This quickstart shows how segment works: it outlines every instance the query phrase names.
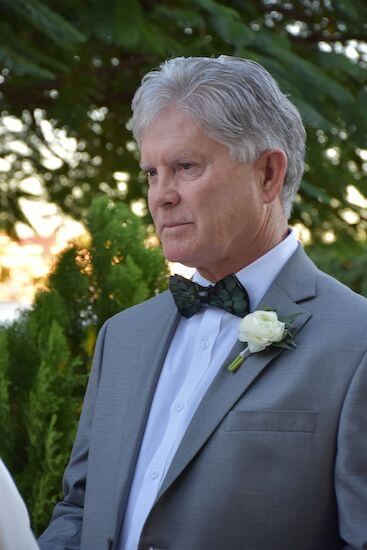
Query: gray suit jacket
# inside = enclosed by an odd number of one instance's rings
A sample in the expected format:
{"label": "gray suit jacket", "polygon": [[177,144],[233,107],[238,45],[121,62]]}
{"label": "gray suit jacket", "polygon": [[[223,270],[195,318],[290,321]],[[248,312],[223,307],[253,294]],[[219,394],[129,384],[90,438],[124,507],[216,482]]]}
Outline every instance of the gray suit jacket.
{"label": "gray suit jacket", "polygon": [[[240,350],[239,344],[232,350],[201,403],[179,447],[143,529],[139,550],[293,550],[366,549],[367,542],[367,301],[317,269],[299,246],[258,306],[276,309],[280,318],[297,313],[295,324],[297,350],[270,348],[251,356],[236,373],[231,374],[225,368]],[[118,314],[104,325],[98,339],[93,366],[71,459],[64,476],[64,500],[56,506],[51,523],[39,541],[42,550],[100,550],[115,549],[148,413],[163,361],[179,318],[169,292]]]}

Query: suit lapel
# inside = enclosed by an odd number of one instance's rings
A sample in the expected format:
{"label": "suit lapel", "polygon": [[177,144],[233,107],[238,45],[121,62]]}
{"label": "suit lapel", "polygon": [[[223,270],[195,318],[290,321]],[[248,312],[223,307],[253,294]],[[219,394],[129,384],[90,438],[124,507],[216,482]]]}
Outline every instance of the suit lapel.
{"label": "suit lapel", "polygon": [[[296,353],[296,350],[285,350],[281,348],[268,348],[262,352],[251,355],[236,373],[229,373],[226,368],[244,346],[239,341],[230,352],[198,408],[183,438],[158,494],[158,500],[198,452],[236,402],[263,371],[267,368],[271,368],[271,364],[281,353]],[[280,319],[296,314],[298,315],[293,323],[293,332],[295,337],[311,316],[304,308],[297,303],[315,295],[315,279],[316,269],[300,247],[285,266],[256,309],[266,308],[276,310]]]}
{"label": "suit lapel", "polygon": [[[149,303],[152,307],[147,307],[139,318],[137,326],[131,326],[125,331],[124,340],[134,342],[139,338],[141,342],[140,348],[134,347],[135,354],[126,351],[127,358],[121,357],[121,362],[128,362],[122,382],[121,375],[116,379],[116,383],[129,388],[128,398],[120,403],[120,410],[116,417],[118,421],[124,423],[123,431],[120,427],[121,436],[119,462],[119,476],[116,480],[117,492],[121,497],[118,507],[118,515],[116,525],[118,529],[124,513],[128,494],[149,411],[166,353],[179,319],[176,308],[169,292],[165,292]],[[120,394],[117,388],[116,395]]]}

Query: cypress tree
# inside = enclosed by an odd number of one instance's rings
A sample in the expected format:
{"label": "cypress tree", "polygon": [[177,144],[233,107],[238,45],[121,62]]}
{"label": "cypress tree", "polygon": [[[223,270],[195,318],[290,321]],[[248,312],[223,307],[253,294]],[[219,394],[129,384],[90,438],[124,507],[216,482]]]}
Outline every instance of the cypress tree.
{"label": "cypress tree", "polygon": [[108,317],[163,290],[167,283],[167,265],[159,248],[148,244],[147,231],[140,219],[132,213],[126,205],[112,203],[107,197],[100,197],[92,203],[87,221],[88,245],[73,243],[58,257],[42,291],[38,293],[31,309],[22,313],[19,319],[0,328],[0,454],[5,460],[17,483],[30,511],[33,528],[37,534],[47,525],[54,504],[61,497],[61,478],[69,456],[75,433],[98,329]]}

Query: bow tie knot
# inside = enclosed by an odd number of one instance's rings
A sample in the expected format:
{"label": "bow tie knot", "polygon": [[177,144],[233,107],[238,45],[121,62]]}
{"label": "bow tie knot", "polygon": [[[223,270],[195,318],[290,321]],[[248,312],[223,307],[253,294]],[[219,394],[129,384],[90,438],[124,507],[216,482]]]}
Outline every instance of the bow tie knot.
{"label": "bow tie knot", "polygon": [[247,292],[235,276],[232,274],[219,281],[214,286],[204,287],[179,275],[170,276],[169,287],[179,312],[185,317],[189,318],[201,309],[204,303],[223,309],[228,312],[241,317],[245,315],[249,312],[249,300]]}

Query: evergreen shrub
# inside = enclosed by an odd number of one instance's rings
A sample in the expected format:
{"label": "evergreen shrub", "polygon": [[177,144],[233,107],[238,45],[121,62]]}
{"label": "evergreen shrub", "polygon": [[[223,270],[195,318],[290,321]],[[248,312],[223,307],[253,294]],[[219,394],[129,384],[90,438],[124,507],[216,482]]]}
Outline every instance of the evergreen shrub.
{"label": "evergreen shrub", "polygon": [[0,454],[12,473],[29,509],[34,531],[39,534],[48,523],[54,505],[61,496],[61,478],[71,450],[86,384],[97,333],[104,321],[113,314],[144,300],[166,288],[168,272],[166,263],[159,247],[150,244],[147,232],[140,219],[132,213],[126,205],[113,203],[106,196],[93,200],[88,218],[89,242],[86,247],[73,243],[59,256],[43,290],[38,293],[31,309],[23,312],[16,321],[0,326]]}

